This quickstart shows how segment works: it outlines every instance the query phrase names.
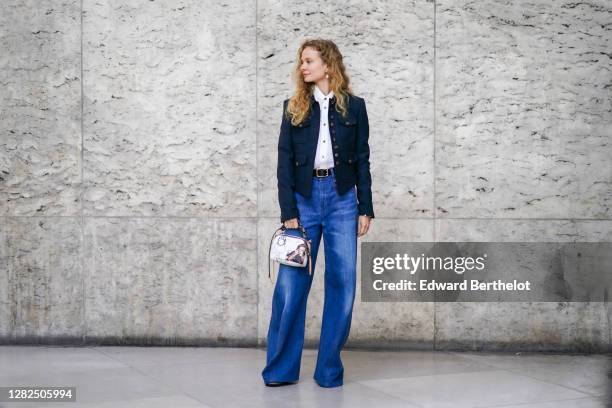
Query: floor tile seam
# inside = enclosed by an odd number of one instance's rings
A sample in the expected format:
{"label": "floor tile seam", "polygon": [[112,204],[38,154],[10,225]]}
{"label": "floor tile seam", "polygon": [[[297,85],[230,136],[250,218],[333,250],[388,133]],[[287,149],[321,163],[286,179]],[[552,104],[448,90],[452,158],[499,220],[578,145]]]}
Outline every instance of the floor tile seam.
{"label": "floor tile seam", "polygon": [[[539,401],[535,403],[539,403],[537,404],[544,403],[557,402],[570,401],[591,400],[595,399],[604,402],[600,397],[581,397],[579,398],[575,398],[563,399],[548,401]],[[519,405],[533,405],[535,402],[525,402],[523,403],[506,403],[499,405],[489,405],[481,407],[476,408],[498,408],[509,407],[507,406],[513,407]]]}
{"label": "floor tile seam", "polygon": [[[540,382],[559,386],[584,394],[583,396],[574,398],[568,398],[556,400],[534,401],[530,401],[523,403],[516,403],[516,402],[498,405],[490,405],[479,407],[480,408],[493,408],[517,405],[526,405],[536,403],[545,403],[563,401],[567,401],[589,399],[596,399],[598,400],[606,396],[604,395],[595,395],[591,394],[559,384],[553,383],[536,378],[525,376],[531,379]],[[433,377],[441,375],[466,374],[467,373],[457,372],[455,373],[435,374],[407,377],[401,377],[387,378],[379,380],[372,380],[377,381],[409,379],[423,377]],[[384,392],[373,386],[367,384],[367,381],[373,381],[371,380],[366,380],[364,381],[356,381],[362,385],[394,397],[399,398],[417,406],[422,406],[406,398]],[[499,369],[496,371],[507,371],[509,370]],[[518,373],[511,372],[511,374],[516,374]]]}
{"label": "floor tile seam", "polygon": [[593,394],[582,390],[577,389],[561,384],[556,383],[531,376],[523,374],[519,372],[512,371],[512,369],[508,369],[492,367],[494,370],[474,371],[462,371],[449,373],[429,374],[422,375],[418,376],[404,377],[399,377],[387,378],[379,380],[370,380],[373,381],[385,381],[394,380],[411,379],[425,377],[429,377],[448,376],[461,374],[488,373],[490,374],[493,371],[503,371],[516,376],[525,377],[535,381],[551,385],[555,385],[574,391],[584,394],[585,397],[592,397],[601,398],[602,395]]}
{"label": "floor tile seam", "polygon": [[[178,395],[183,395],[188,397],[206,406],[210,406],[207,402],[203,401],[180,388],[166,384],[148,374],[148,373],[137,368],[128,363],[118,360],[113,356],[108,354],[101,350],[96,350],[98,352],[109,357],[110,358],[116,361],[118,361],[129,366],[130,368],[139,373],[143,376],[153,381],[153,382],[169,388],[170,389],[178,393]],[[90,348],[95,350],[95,346]],[[217,408],[212,406],[210,408]]]}
{"label": "floor tile seam", "polygon": [[512,369],[504,369],[504,370],[517,375],[522,376],[538,381],[549,384],[555,385],[574,391],[581,393],[588,397],[593,397],[600,398],[604,395],[598,395],[587,391],[568,386],[564,384],[560,384],[552,381],[543,380],[527,374],[524,374],[517,370],[522,370],[519,368]]}
{"label": "floor tile seam", "polygon": [[491,366],[498,371],[504,371],[511,374],[523,377],[529,378],[529,379],[544,383],[558,386],[574,391],[581,393],[588,397],[601,397],[597,395],[590,393],[586,391],[567,386],[567,385],[556,383],[551,381],[543,380],[534,376],[525,374],[517,370],[522,370],[519,368],[507,368]]}
{"label": "floor tile seam", "polygon": [[[242,358],[218,359],[207,361],[196,361],[180,363],[169,363],[171,364],[163,363],[155,363],[145,364],[141,365],[149,367],[152,366],[163,367],[167,367],[185,365],[200,365],[217,363],[224,362],[235,362],[245,360],[249,361],[252,360],[265,359],[265,354],[264,356],[260,355],[261,356],[257,356]],[[101,350],[95,350],[98,352],[108,356],[114,360],[125,364],[133,368],[137,368],[129,363],[119,359],[114,356],[107,353]]]}
{"label": "floor tile seam", "polygon": [[367,384],[362,381],[355,381],[354,383],[359,385],[363,387],[369,388],[369,389],[385,395],[393,398],[403,402],[407,402],[411,404],[415,407],[423,408],[427,408],[426,407],[413,401],[407,399],[381,390]]}

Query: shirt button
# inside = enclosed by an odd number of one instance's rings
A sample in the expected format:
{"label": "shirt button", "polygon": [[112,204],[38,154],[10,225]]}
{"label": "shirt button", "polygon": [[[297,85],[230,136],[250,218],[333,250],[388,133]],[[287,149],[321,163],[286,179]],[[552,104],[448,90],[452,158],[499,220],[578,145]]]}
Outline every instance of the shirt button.
{"label": "shirt button", "polygon": [[334,153],[336,154],[333,156],[337,157],[338,155],[338,153]]}

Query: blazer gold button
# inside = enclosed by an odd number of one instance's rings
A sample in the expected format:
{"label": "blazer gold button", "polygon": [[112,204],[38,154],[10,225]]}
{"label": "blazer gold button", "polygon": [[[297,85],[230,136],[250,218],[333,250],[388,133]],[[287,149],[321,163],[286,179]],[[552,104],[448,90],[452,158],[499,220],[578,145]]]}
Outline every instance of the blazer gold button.
{"label": "blazer gold button", "polygon": [[348,162],[351,163],[352,163],[352,159],[349,159]]}
{"label": "blazer gold button", "polygon": [[297,166],[299,162],[297,161],[295,163]]}

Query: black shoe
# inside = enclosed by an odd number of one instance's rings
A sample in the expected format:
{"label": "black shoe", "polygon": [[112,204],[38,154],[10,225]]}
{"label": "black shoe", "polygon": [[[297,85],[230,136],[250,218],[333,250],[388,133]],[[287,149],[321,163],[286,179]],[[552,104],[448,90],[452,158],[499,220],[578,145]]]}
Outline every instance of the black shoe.
{"label": "black shoe", "polygon": [[287,385],[294,384],[294,382],[268,382],[270,383],[265,383],[266,386],[271,387],[276,387],[283,386]]}

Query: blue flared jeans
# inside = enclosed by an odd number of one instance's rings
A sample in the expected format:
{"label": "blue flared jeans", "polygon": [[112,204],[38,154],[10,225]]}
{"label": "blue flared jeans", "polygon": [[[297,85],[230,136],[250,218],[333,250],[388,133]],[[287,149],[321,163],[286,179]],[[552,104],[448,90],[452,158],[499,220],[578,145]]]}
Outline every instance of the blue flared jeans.
{"label": "blue flared jeans", "polygon": [[[321,387],[334,387],[342,385],[344,371],[340,353],[349,335],[356,287],[357,238],[358,216],[356,187],[341,195],[336,192],[335,175],[321,178],[314,177],[311,197],[307,198],[294,191],[299,214],[299,218],[306,231],[308,238],[312,240],[312,276],[308,272],[308,267],[296,267],[280,265],[273,295],[271,317],[267,337],[267,363],[262,372],[263,382],[298,382],[304,340],[307,299],[315,272],[316,261],[321,237],[325,244],[324,307],[316,367],[313,378]],[[300,231],[292,229],[287,230],[298,235]]]}

